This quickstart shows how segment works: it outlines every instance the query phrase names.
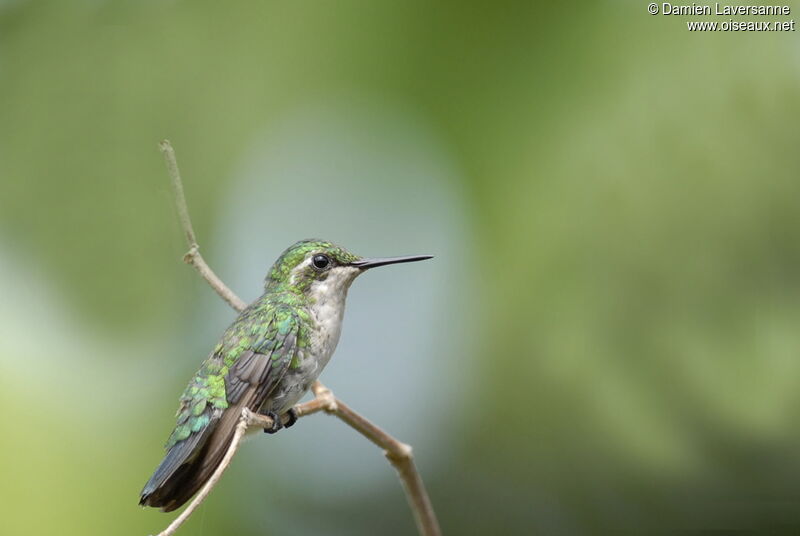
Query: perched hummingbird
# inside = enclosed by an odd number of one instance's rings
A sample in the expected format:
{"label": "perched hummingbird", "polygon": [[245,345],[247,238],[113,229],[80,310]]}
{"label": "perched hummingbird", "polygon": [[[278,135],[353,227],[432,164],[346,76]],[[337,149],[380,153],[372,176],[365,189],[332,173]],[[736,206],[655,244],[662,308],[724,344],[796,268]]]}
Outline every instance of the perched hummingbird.
{"label": "perched hummingbird", "polygon": [[339,340],[347,292],[353,280],[367,269],[391,264],[424,260],[432,256],[415,256],[369,259],[359,257],[327,241],[311,239],[298,242],[282,253],[267,275],[264,294],[245,309],[229,327],[180,397],[176,426],[165,446],[167,454],[141,492],[140,504],[160,508],[166,512],[177,509],[194,495],[211,476],[227,451],[243,408],[269,415],[275,423],[268,433],[274,433],[283,427],[280,415],[290,413],[286,427],[293,425],[297,417],[291,409],[309,389],[331,357]]}

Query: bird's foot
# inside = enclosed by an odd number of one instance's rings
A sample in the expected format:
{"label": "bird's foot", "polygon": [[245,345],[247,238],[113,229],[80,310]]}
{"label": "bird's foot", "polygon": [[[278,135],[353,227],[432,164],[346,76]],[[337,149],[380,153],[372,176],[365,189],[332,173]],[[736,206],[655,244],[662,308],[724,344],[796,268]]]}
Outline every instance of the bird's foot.
{"label": "bird's foot", "polygon": [[287,411],[289,418],[288,422],[283,425],[286,429],[292,426],[296,423],[298,419],[298,415],[296,409],[293,407]]}
{"label": "bird's foot", "polygon": [[272,426],[268,428],[264,427],[264,432],[268,434],[273,434],[277,432],[284,427],[284,426],[280,417],[277,413],[270,411],[263,414],[271,418],[273,422]]}
{"label": "bird's foot", "polygon": [[293,408],[292,408],[286,412],[290,419],[284,425],[282,419],[277,413],[270,411],[263,414],[272,419],[273,423],[271,427],[267,428],[264,428],[264,433],[273,434],[284,428],[288,428],[292,426],[297,422],[298,418],[297,411]]}

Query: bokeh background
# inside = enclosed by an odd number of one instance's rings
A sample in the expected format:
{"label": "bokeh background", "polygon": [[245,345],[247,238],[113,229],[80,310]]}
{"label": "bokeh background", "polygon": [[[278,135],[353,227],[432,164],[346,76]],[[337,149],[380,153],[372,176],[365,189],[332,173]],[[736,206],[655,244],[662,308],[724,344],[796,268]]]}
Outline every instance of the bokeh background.
{"label": "bokeh background", "polygon": [[[643,2],[532,3],[406,2],[16,1],[0,1],[0,388],[0,498],[3,534],[153,534],[173,517],[137,507],[138,492],[159,460],[181,389],[234,315],[180,259],[185,250],[157,141],[168,136],[176,148],[202,251],[219,274],[248,301],[258,296],[268,265],[291,242],[311,235],[330,239],[366,256],[433,253],[436,260],[373,271],[353,285],[340,349],[322,378],[340,397],[413,446],[446,534],[799,534],[800,528],[800,45],[797,33],[688,33],[684,17],[650,16]],[[400,535],[415,531],[399,485],[379,451],[327,416],[305,418],[291,432],[249,440],[212,496],[180,534]]]}

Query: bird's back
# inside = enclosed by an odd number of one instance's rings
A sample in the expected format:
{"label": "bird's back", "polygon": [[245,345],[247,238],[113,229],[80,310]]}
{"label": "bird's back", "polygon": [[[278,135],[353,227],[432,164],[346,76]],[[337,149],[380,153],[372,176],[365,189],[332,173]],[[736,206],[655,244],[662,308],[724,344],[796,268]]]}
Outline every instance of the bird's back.
{"label": "bird's back", "polygon": [[232,439],[234,431],[244,407],[256,412],[279,383],[297,356],[298,350],[307,346],[308,329],[295,307],[263,297],[242,313],[226,331],[221,341],[201,367],[183,393],[177,415],[177,424],[166,444],[167,454],[141,492],[140,504],[171,511],[181,506],[206,482],[221,461]]}

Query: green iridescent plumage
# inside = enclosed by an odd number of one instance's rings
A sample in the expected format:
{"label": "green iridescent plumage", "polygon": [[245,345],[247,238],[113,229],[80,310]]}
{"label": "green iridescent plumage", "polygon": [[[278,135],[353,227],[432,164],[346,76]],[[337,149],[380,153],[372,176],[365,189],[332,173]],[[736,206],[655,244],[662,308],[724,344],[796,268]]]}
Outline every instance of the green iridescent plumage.
{"label": "green iridescent plumage", "polygon": [[305,240],[297,243],[282,254],[273,266],[266,279],[266,287],[267,291],[291,290],[293,297],[307,289],[311,282],[318,278],[318,274],[311,267],[293,282],[290,276],[292,269],[311,253],[318,251],[324,251],[342,265],[357,261],[359,257],[332,243],[318,240]]}
{"label": "green iridescent plumage", "polygon": [[230,443],[243,409],[275,415],[289,411],[306,392],[329,360],[338,341],[347,289],[358,274],[371,267],[426,258],[422,257],[365,260],[330,242],[318,240],[304,240],[290,247],[278,258],[266,278],[264,294],[244,310],[225,332],[220,341],[187,386],[180,399],[176,426],[166,444],[167,454],[142,491],[139,504],[159,507],[168,512],[182,505],[205,483],[219,464]]}
{"label": "green iridescent plumage", "polygon": [[251,351],[262,354],[272,353],[273,367],[281,367],[281,359],[289,359],[289,366],[297,367],[299,363],[293,350],[280,348],[282,338],[293,330],[297,330],[296,344],[300,349],[308,346],[308,324],[311,320],[306,310],[297,306],[305,305],[308,299],[303,292],[318,275],[311,269],[301,274],[293,282],[289,274],[310,252],[325,251],[343,264],[358,260],[357,256],[329,242],[317,240],[305,240],[297,243],[283,253],[274,264],[266,279],[264,296],[245,311],[225,332],[222,339],[182,394],[177,415],[179,422],[164,447],[168,449],[200,430],[211,421],[207,408],[227,409],[229,403],[226,395],[225,378],[230,369],[244,352]]}
{"label": "green iridescent plumage", "polygon": [[208,470],[216,467],[213,461],[201,465],[194,462],[198,457],[213,460],[223,453],[243,406],[258,412],[289,370],[300,368],[308,348],[312,320],[308,310],[310,298],[305,292],[313,281],[323,279],[328,275],[310,266],[305,269],[297,268],[312,252],[324,252],[335,262],[343,266],[359,258],[326,240],[304,240],[287,249],[277,260],[266,278],[264,294],[241,313],[224,334],[222,338],[187,386],[180,398],[176,426],[165,444],[168,453],[143,490],[140,503],[160,507],[168,511],[180,506],[208,476]]}
{"label": "green iridescent plumage", "polygon": [[[248,352],[270,356],[273,368],[278,369],[291,366],[297,354],[297,349],[308,347],[308,315],[299,314],[282,301],[289,297],[273,295],[257,302],[245,311],[226,331],[223,338],[183,392],[177,414],[177,425],[164,447],[169,449],[178,442],[201,430],[210,422],[211,412],[214,408],[224,410],[230,405],[226,387],[226,378],[241,356]],[[294,344],[288,348],[285,342],[289,334],[294,334]]]}

